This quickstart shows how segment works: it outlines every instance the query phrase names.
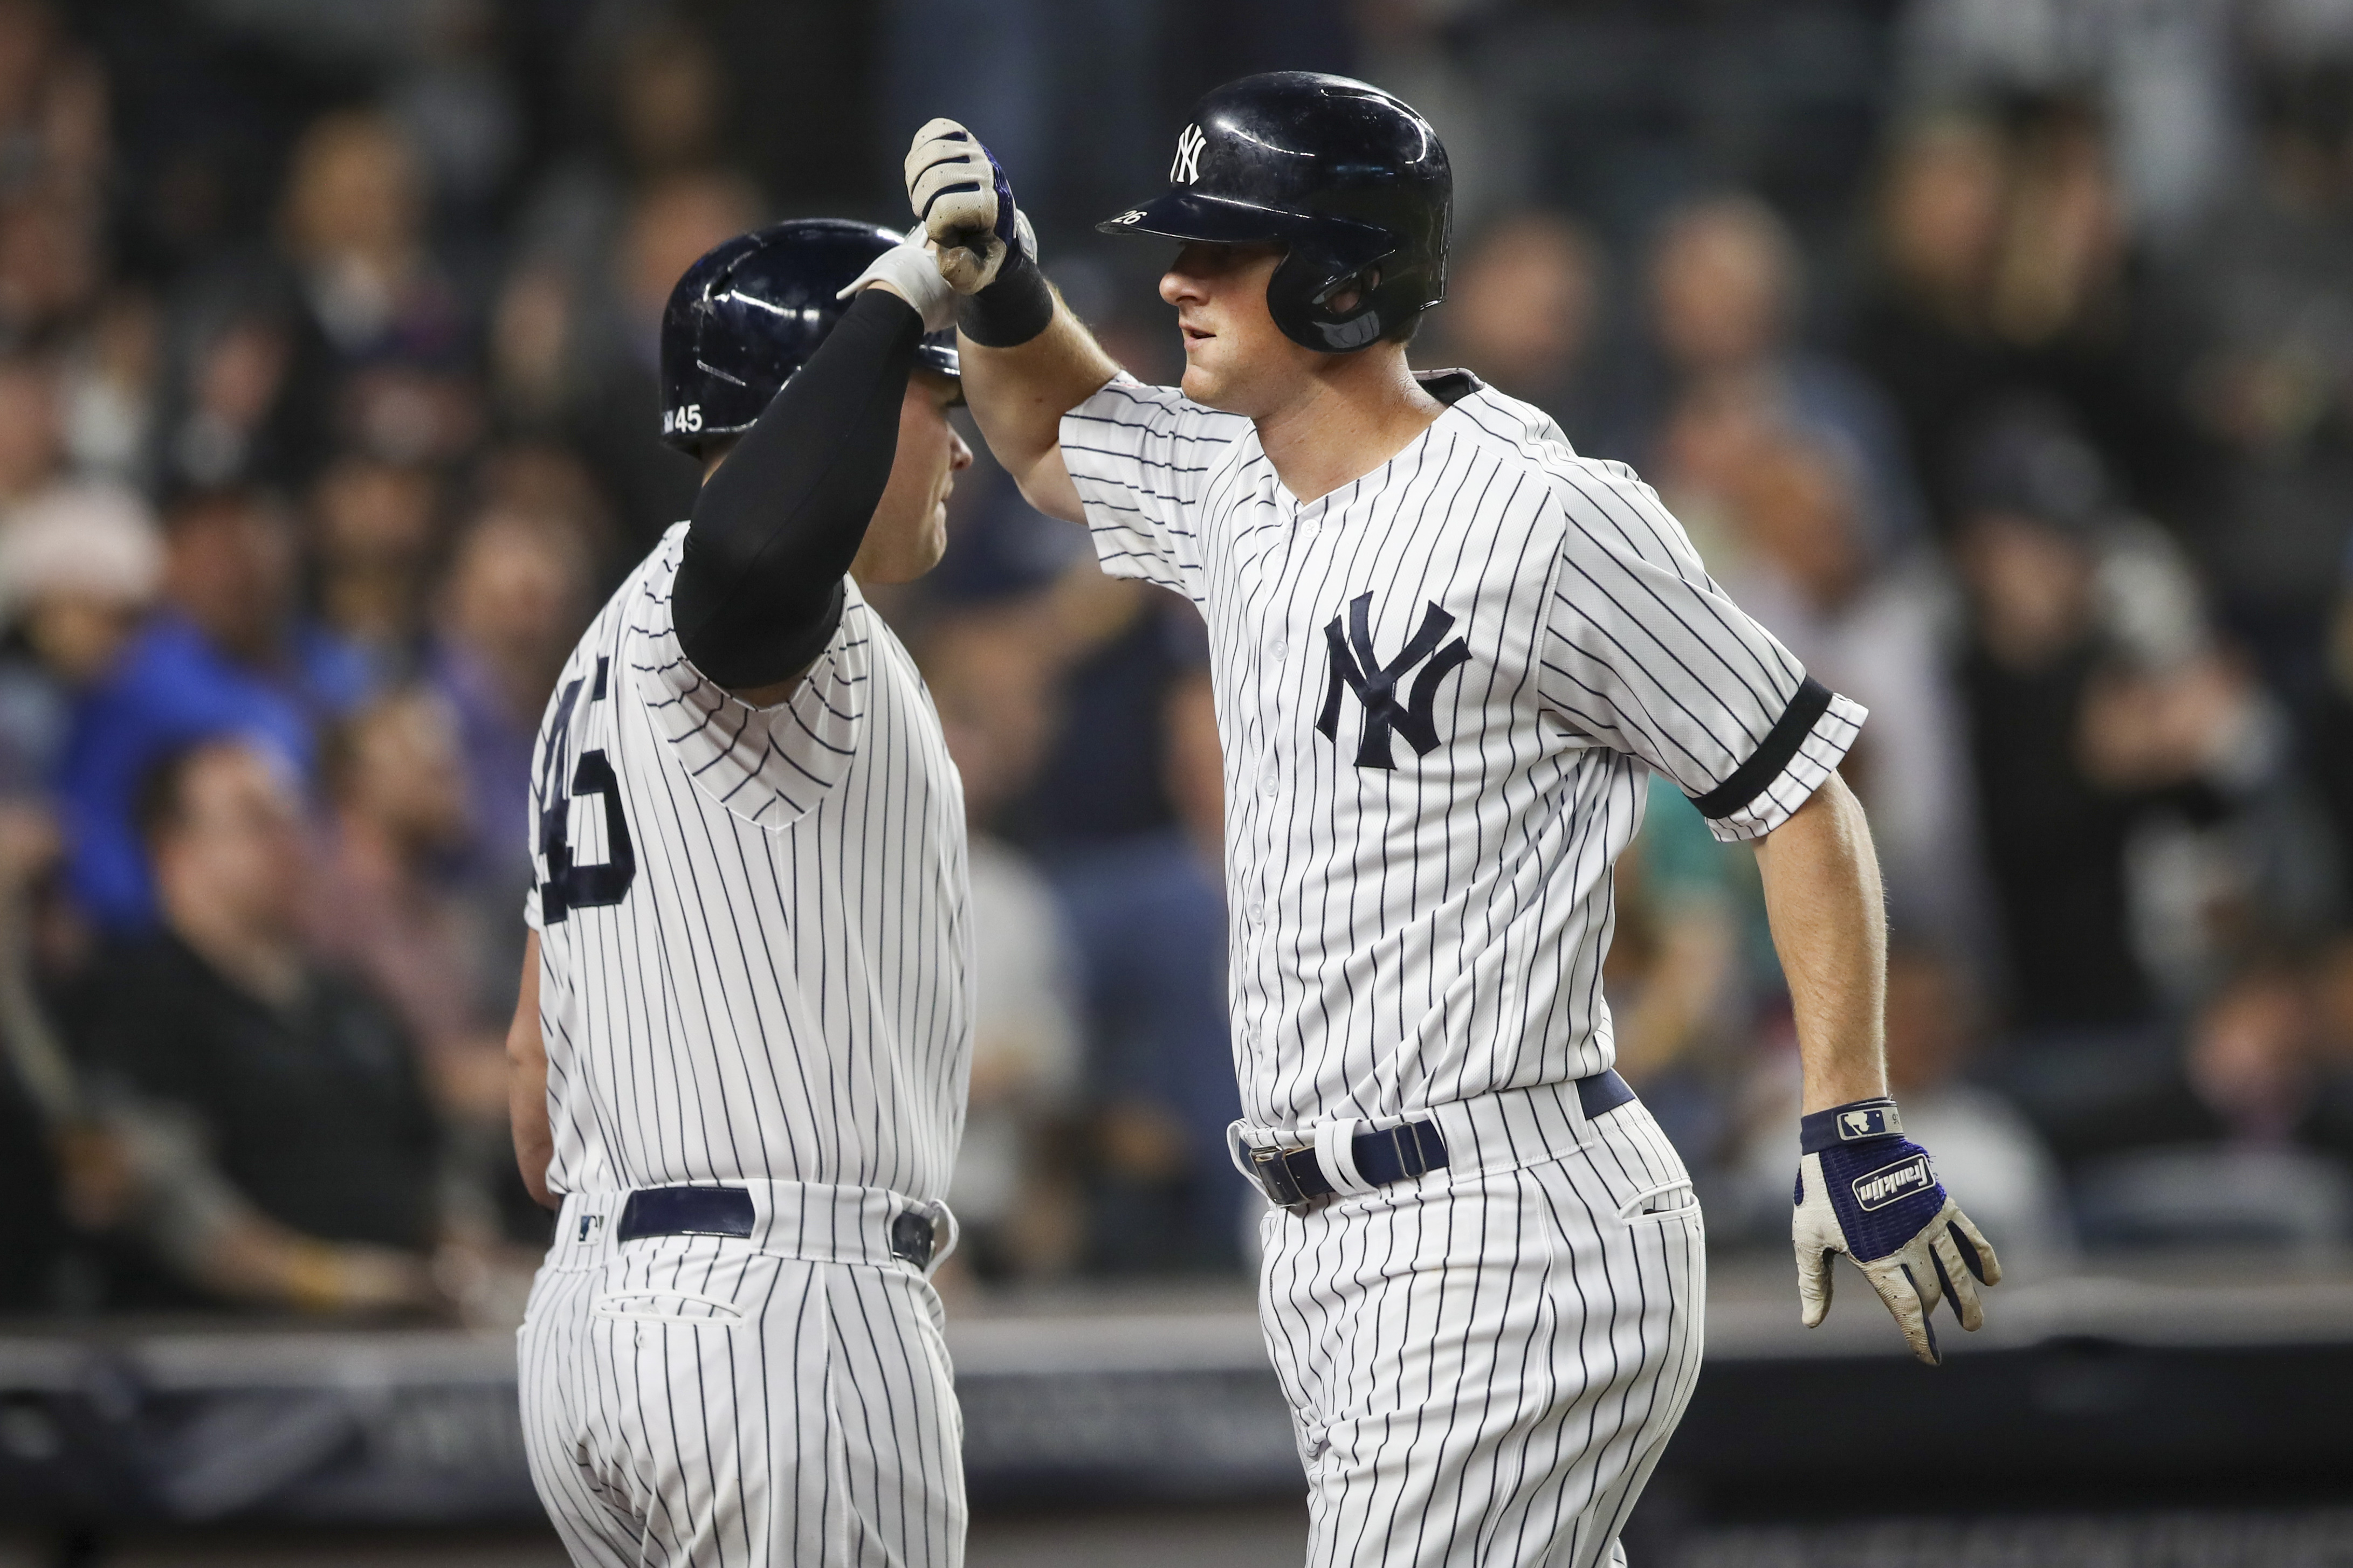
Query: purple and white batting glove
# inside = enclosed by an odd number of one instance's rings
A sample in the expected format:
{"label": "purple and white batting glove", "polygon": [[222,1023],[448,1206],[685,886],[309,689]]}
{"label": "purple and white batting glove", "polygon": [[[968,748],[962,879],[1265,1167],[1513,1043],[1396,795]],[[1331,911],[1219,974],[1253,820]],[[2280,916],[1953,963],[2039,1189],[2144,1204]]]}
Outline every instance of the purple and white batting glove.
{"label": "purple and white batting glove", "polygon": [[1793,1227],[1804,1325],[1811,1329],[1825,1320],[1832,1295],[1831,1252],[1844,1252],[1857,1265],[1892,1313],[1916,1358],[1934,1366],[1941,1361],[1929,1315],[1947,1295],[1965,1331],[1979,1329],[1984,1315],[1978,1287],[2000,1283],[2000,1268],[1992,1247],[1938,1183],[1926,1150],[1905,1138],[1897,1108],[1892,1100],[1879,1097],[1803,1116]]}
{"label": "purple and white batting glove", "polygon": [[974,294],[995,280],[1011,251],[1018,249],[1035,259],[1038,247],[1026,216],[1018,212],[1006,174],[978,139],[958,122],[943,118],[930,121],[916,133],[904,166],[908,194],[914,214],[938,248],[938,268],[958,294]]}

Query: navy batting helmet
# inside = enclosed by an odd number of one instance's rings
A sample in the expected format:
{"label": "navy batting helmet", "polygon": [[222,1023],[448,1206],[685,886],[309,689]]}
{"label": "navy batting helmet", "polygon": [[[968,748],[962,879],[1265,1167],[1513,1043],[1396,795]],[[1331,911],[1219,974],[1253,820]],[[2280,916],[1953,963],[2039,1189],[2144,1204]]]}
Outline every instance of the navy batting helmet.
{"label": "navy batting helmet", "polygon": [[[1100,231],[1224,243],[1282,243],[1288,252],[1269,283],[1268,302],[1273,321],[1288,337],[1313,350],[1339,353],[1361,349],[1396,330],[1443,299],[1451,207],[1451,171],[1445,152],[1430,124],[1402,100],[1364,82],[1319,73],[1275,71],[1220,86],[1198,102],[1178,142],[1166,194],[1097,226]],[[1351,287],[1357,297],[1343,310],[1331,301]]]}
{"label": "navy batting helmet", "polygon": [[[673,287],[661,326],[662,434],[666,443],[691,454],[709,437],[739,433],[751,426],[786,381],[809,359],[849,306],[835,295],[901,237],[886,228],[849,219],[792,219],[730,239],[700,258]],[[917,364],[953,376],[960,372],[953,329],[923,338],[916,354]]]}

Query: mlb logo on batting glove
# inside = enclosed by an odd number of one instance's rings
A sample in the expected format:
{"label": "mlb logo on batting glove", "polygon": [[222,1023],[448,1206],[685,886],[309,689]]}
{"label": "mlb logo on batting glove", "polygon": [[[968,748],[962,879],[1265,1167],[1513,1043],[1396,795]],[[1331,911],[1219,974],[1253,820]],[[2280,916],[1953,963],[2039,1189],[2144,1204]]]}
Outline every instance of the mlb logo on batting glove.
{"label": "mlb logo on batting glove", "polygon": [[1940,1184],[1926,1150],[1905,1138],[1895,1102],[1883,1098],[1837,1107],[1802,1118],[1800,1169],[1794,1196],[1793,1237],[1799,1264],[1802,1321],[1817,1327],[1827,1315],[1831,1293],[1831,1252],[1844,1252],[1858,1265],[1894,1316],[1916,1357],[1930,1365],[1941,1363],[1929,1314],[1947,1296],[1965,1330],[1976,1331],[1984,1320],[1977,1286],[1999,1283],[2001,1272],[1993,1249]]}

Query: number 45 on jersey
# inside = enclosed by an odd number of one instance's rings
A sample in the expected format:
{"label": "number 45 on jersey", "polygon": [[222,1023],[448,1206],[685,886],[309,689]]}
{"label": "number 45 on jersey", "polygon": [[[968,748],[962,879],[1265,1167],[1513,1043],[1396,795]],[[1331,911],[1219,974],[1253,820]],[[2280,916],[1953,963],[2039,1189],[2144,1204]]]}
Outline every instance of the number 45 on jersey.
{"label": "number 45 on jersey", "polygon": [[[583,751],[566,775],[572,750],[571,724],[584,681],[576,678],[563,689],[546,747],[539,794],[545,803],[539,818],[539,848],[548,872],[539,889],[543,924],[564,922],[572,910],[614,905],[625,897],[637,873],[634,848],[620,801],[618,780],[603,749]],[[601,798],[605,858],[600,862],[576,863],[571,835],[574,803],[594,797]],[[592,704],[607,698],[608,659],[598,657],[590,699]]]}

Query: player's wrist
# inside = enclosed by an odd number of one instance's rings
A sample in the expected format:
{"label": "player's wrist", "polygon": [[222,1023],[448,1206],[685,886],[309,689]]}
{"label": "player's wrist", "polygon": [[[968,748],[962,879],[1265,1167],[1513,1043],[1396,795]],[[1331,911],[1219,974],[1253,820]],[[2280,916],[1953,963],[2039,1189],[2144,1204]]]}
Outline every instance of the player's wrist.
{"label": "player's wrist", "polygon": [[1018,245],[1008,250],[993,281],[972,294],[958,296],[955,302],[956,325],[961,335],[984,347],[1010,348],[1029,342],[1043,332],[1051,321],[1056,301],[1041,268],[1027,247]]}
{"label": "player's wrist", "polygon": [[1877,1095],[1803,1115],[1800,1120],[1801,1154],[1818,1154],[1833,1149],[1904,1137],[1903,1125],[1896,1103],[1891,1096]]}

